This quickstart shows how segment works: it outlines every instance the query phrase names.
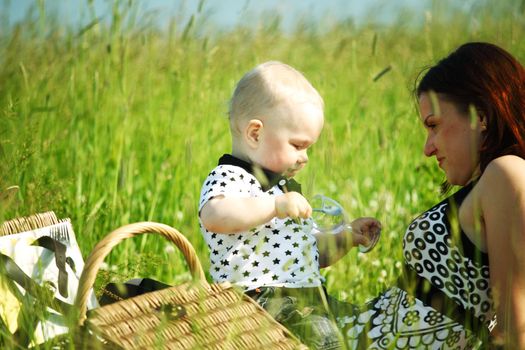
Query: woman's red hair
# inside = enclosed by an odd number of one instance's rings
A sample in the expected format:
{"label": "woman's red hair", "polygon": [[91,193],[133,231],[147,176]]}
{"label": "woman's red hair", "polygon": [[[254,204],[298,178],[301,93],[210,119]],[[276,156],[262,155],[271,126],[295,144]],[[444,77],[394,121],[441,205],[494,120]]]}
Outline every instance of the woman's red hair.
{"label": "woman's red hair", "polygon": [[427,71],[419,82],[415,92],[418,97],[423,93],[433,91],[443,96],[456,104],[461,111],[469,116],[469,106],[473,104],[479,116],[486,119],[487,127],[480,151],[480,167],[482,172],[489,162],[502,155],[512,154],[525,158],[525,70],[518,60],[506,51],[495,45],[488,43],[474,42],[464,44]]}

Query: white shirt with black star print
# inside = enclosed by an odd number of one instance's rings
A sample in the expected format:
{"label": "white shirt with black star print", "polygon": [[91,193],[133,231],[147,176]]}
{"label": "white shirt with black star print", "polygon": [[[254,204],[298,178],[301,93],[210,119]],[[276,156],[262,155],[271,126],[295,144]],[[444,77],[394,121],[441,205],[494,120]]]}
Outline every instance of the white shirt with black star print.
{"label": "white shirt with black star print", "polygon": [[[283,219],[275,218],[265,224],[244,232],[229,234],[210,232],[204,228],[199,217],[200,228],[210,252],[210,273],[214,281],[219,282],[227,281],[244,287],[249,290],[264,286],[288,287],[289,288],[316,287],[322,284],[323,279],[319,271],[317,244],[310,225],[304,220],[299,224],[288,218]],[[220,165],[213,169],[204,182],[201,192],[199,204],[199,212],[207,201],[219,195],[226,197],[253,197],[274,196],[283,194],[282,190],[276,185],[265,193],[255,177],[244,169],[233,165]]]}

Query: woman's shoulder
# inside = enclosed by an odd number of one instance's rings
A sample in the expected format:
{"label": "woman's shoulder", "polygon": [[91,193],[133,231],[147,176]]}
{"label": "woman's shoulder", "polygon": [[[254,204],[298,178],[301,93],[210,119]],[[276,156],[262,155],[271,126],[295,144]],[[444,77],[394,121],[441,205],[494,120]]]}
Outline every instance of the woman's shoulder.
{"label": "woman's shoulder", "polygon": [[484,178],[493,181],[498,181],[521,180],[520,183],[523,183],[523,180],[525,180],[525,159],[515,155],[506,155],[494,159],[488,164],[480,180]]}
{"label": "woman's shoulder", "polygon": [[480,188],[482,193],[486,193],[490,196],[495,194],[504,195],[515,195],[519,193],[525,193],[525,159],[514,155],[506,155],[493,159],[487,166],[480,178],[476,187]]}

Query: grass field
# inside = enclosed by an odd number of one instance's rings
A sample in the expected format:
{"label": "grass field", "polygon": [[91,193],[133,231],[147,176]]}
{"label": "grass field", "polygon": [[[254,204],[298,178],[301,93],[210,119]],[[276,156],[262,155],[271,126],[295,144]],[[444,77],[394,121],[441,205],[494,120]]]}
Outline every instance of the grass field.
{"label": "grass field", "polygon": [[[437,2],[420,24],[406,12],[390,25],[334,23],[328,28],[304,24],[288,33],[281,32],[278,19],[270,18],[253,27],[244,26],[225,32],[210,30],[196,12],[193,23],[173,23],[164,31],[135,19],[126,1],[115,5],[112,24],[94,23],[81,30],[63,28],[49,16],[25,21],[0,35],[0,190],[16,184],[20,189],[14,202],[0,204],[0,220],[53,209],[60,217],[70,217],[84,256],[105,234],[124,224],[140,221],[158,221],[177,228],[190,239],[206,269],[208,252],[198,228],[197,205],[202,181],[221,155],[231,150],[226,117],[228,100],[237,80],[254,65],[270,59],[283,61],[301,70],[325,98],[326,125],[318,143],[311,149],[309,165],[298,177],[308,198],[320,192],[341,202],[352,216],[376,216],[383,224],[383,237],[374,251],[366,255],[351,252],[341,261],[324,271],[330,293],[359,304],[396,280],[402,260],[401,242],[405,227],[413,217],[439,200],[439,185],[443,178],[434,161],[423,156],[424,129],[420,126],[411,89],[419,71],[465,41],[489,41],[500,45],[525,62],[525,8],[523,1],[483,1],[468,13],[447,11],[449,3]],[[169,248],[169,243],[153,236],[129,240],[117,247],[107,259],[108,268],[102,277],[116,280],[141,275],[176,284],[189,278],[181,254]],[[388,66],[388,72],[377,77]]]}

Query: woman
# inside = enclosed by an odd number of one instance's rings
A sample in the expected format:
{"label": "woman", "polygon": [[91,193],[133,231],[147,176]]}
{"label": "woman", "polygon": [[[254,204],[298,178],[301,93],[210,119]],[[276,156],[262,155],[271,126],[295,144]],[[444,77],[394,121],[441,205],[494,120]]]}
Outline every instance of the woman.
{"label": "woman", "polygon": [[353,317],[337,317],[345,326],[345,335],[352,347],[399,348],[476,348],[501,344],[510,349],[525,348],[525,254],[519,254],[525,247],[525,74],[523,66],[503,49],[489,43],[467,43],[439,62],[424,74],[415,91],[419,103],[421,120],[427,132],[424,154],[428,157],[435,157],[445,174],[448,185],[463,186],[460,190],[415,219],[406,232],[403,241],[405,271],[398,286],[391,288],[367,305],[368,309]]}

